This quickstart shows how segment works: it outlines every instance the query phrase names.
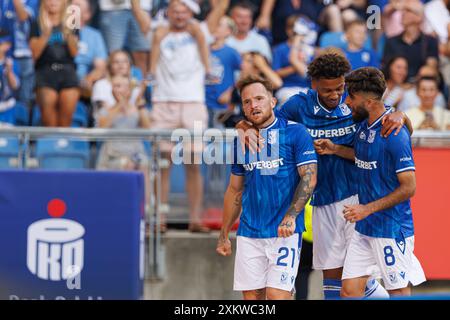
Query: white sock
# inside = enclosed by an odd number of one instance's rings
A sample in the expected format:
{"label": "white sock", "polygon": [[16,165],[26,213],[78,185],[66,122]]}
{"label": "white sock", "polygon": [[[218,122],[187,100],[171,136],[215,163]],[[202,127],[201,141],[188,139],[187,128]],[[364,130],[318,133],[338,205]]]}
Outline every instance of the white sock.
{"label": "white sock", "polygon": [[365,292],[365,299],[389,299],[389,294],[383,286],[375,279],[369,279],[367,282]]}

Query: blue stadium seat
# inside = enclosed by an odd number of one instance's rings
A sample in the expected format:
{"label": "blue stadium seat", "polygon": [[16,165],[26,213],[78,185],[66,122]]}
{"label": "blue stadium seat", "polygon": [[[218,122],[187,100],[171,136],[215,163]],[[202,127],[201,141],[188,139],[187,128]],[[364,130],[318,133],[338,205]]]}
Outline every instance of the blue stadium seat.
{"label": "blue stadium seat", "polygon": [[21,103],[17,103],[15,107],[15,125],[18,126],[28,126],[29,124],[29,110],[26,106]]}
{"label": "blue stadium seat", "polygon": [[32,108],[32,113],[31,117],[32,117],[31,121],[31,125],[34,126],[41,126],[41,115],[40,110],[38,105],[34,105]]}
{"label": "blue stadium seat", "polygon": [[182,164],[180,165],[172,165],[170,173],[170,192],[173,193],[184,193],[185,191],[185,174],[184,165]]}
{"label": "blue stadium seat", "polygon": [[72,123],[72,127],[87,127],[88,125],[88,119],[89,117],[87,108],[85,104],[79,101],[77,105],[76,109],[73,115]]}
{"label": "blue stadium seat", "polygon": [[[186,180],[184,164],[172,164],[170,174],[170,193],[184,193],[186,192],[185,187]],[[206,185],[206,181],[205,180],[207,176],[206,173],[207,169],[207,165],[203,163],[203,164],[199,165],[201,166],[201,173],[204,181],[204,185]]]}
{"label": "blue stadium seat", "polygon": [[341,49],[345,49],[347,45],[347,43],[345,37],[344,32],[337,32],[327,31],[322,34],[319,39],[319,46],[322,48],[332,47],[336,47]]}
{"label": "blue stadium seat", "polygon": [[66,138],[41,138],[37,140],[36,147],[36,156],[39,162],[39,167],[45,169],[54,169],[58,170],[75,169],[85,169],[89,168],[89,155],[90,157],[89,143],[85,141],[74,140],[70,140]]}
{"label": "blue stadium seat", "polygon": [[[87,127],[88,125],[88,113],[87,108],[82,102],[78,102],[76,109],[73,115],[72,123],[71,127]],[[33,106],[32,117],[32,126],[42,126],[40,109],[38,105]]]}
{"label": "blue stadium seat", "polygon": [[15,137],[0,137],[0,169],[10,169],[18,167],[18,156],[20,149],[20,143],[19,138]]}
{"label": "blue stadium seat", "polygon": [[[319,39],[319,47],[322,48],[334,47],[339,48],[343,50],[347,47],[347,43],[344,32],[337,32],[327,31],[322,34]],[[368,36],[365,43],[364,44],[364,48],[367,49],[372,49],[372,42],[370,35],[368,35]]]}

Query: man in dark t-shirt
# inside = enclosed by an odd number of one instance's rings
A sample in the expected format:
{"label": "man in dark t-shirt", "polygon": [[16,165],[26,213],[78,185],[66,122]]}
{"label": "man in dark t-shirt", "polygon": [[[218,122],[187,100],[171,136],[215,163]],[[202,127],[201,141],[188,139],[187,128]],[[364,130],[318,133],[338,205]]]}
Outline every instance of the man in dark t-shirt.
{"label": "man in dark t-shirt", "polygon": [[423,4],[418,0],[406,0],[402,13],[402,22],[405,31],[400,35],[387,39],[384,50],[383,61],[384,65],[393,57],[399,55],[405,56],[408,61],[408,81],[413,82],[418,70],[425,65],[429,65],[434,68],[438,68],[438,39],[424,34],[421,30],[421,24],[423,20]]}

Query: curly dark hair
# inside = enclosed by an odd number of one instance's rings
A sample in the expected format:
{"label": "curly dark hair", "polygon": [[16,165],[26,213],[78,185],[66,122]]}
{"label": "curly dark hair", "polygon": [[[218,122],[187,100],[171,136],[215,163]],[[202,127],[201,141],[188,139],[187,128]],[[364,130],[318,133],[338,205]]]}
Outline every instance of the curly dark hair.
{"label": "curly dark hair", "polygon": [[310,63],[308,67],[308,75],[313,79],[318,80],[322,78],[327,79],[335,79],[345,75],[351,70],[351,66],[345,56],[336,52],[330,52],[319,56]]}
{"label": "curly dark hair", "polygon": [[386,83],[384,75],[379,69],[372,67],[364,67],[355,70],[348,74],[345,79],[348,93],[351,95],[355,93],[371,93],[375,95],[377,99],[381,100],[384,93],[386,89]]}

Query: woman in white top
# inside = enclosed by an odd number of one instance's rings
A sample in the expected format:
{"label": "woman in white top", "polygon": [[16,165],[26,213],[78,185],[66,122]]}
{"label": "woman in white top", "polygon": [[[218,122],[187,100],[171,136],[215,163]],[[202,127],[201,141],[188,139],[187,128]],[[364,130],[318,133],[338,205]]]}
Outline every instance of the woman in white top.
{"label": "woman in white top", "polygon": [[116,101],[113,95],[111,79],[116,76],[123,76],[129,78],[133,87],[131,94],[130,103],[134,105],[142,93],[142,89],[136,79],[132,78],[131,71],[131,65],[132,67],[131,59],[127,52],[119,50],[111,53],[108,60],[108,75],[106,78],[99,80],[94,84],[92,92],[91,101],[94,108],[94,117],[97,118],[97,114],[100,109],[104,107],[109,108],[113,107],[115,105]]}
{"label": "woman in white top", "polygon": [[418,80],[417,87],[417,93],[421,102],[417,107],[409,109],[406,113],[411,121],[414,130],[450,130],[450,111],[443,108],[436,107],[435,102],[439,92],[437,79],[433,77],[423,77]]}
{"label": "woman in white top", "polygon": [[384,104],[396,108],[401,100],[402,100],[405,92],[410,86],[406,82],[408,71],[408,63],[405,57],[400,56],[396,56],[389,61],[385,68],[384,72],[387,84],[387,88],[384,94],[383,98]]}

